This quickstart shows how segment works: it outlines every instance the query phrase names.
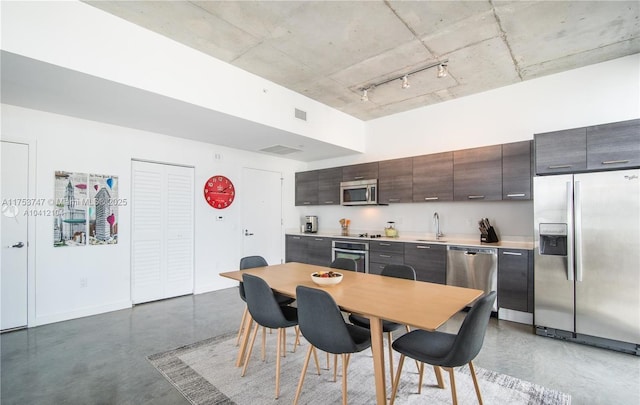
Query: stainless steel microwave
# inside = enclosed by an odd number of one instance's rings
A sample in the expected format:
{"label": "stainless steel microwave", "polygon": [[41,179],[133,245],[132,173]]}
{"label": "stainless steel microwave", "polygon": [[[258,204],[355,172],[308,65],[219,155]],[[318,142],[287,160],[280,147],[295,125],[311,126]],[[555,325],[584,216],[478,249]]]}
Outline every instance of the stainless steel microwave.
{"label": "stainless steel microwave", "polygon": [[363,180],[344,182],[340,182],[340,191],[341,205],[377,205],[377,179],[372,179],[370,180]]}

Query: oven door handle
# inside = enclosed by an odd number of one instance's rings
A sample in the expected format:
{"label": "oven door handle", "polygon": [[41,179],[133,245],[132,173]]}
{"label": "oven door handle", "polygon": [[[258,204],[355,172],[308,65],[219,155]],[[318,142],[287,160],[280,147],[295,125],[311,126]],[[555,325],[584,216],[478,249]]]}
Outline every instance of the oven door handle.
{"label": "oven door handle", "polygon": [[334,252],[346,253],[357,254],[366,254],[367,252],[368,251],[362,250],[354,250],[337,248],[333,248]]}

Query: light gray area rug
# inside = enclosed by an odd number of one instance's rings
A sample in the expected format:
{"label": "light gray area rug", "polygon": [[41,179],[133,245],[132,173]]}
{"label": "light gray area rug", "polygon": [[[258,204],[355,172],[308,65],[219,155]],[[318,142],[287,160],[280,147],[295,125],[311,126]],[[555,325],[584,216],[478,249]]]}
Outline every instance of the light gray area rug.
{"label": "light gray area rug", "polygon": [[[291,352],[294,337],[292,331],[287,336],[287,355],[281,362],[280,398],[275,400],[275,348],[276,334],[267,335],[266,361],[261,361],[260,336],[258,336],[245,377],[241,377],[241,368],[234,367],[238,349],[235,345],[235,336],[228,335],[212,338],[148,357],[150,363],[181,392],[187,400],[196,405],[215,404],[292,404],[308,344],[303,338],[295,353]],[[570,395],[512,377],[476,367],[484,404],[562,405],[571,403]],[[446,388],[438,389],[432,368],[426,366],[422,394],[417,393],[418,374],[415,362],[407,358],[404,365],[396,404],[452,404],[447,372],[443,372]],[[333,363],[330,371],[326,369],[326,354],[318,352],[322,375],[318,375],[312,359],[309,365],[300,400],[300,404],[328,404],[341,402],[341,367],[338,368],[338,381],[333,383]],[[352,356],[348,369],[348,403],[354,405],[375,403],[375,391],[373,375],[373,364],[370,349]],[[478,404],[469,370],[466,366],[456,370],[456,382],[459,404]],[[393,364],[397,365],[398,356]],[[392,389],[388,386],[388,395]]]}

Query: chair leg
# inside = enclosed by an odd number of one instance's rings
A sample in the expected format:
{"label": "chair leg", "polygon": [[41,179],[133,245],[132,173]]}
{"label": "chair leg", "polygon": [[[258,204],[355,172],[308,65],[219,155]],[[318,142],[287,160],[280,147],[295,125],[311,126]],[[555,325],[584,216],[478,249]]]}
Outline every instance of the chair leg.
{"label": "chair leg", "polygon": [[327,352],[326,354],[327,370],[331,369],[330,368],[330,354]]}
{"label": "chair leg", "polygon": [[[259,328],[259,324],[256,322],[253,333],[251,342],[248,350],[245,357],[243,369],[241,374],[242,378],[245,375],[246,371],[249,361],[253,347],[257,334]],[[246,332],[249,333],[249,331]]]}
{"label": "chair leg", "polygon": [[282,340],[282,357],[286,357],[286,333],[283,333]]}
{"label": "chair leg", "polygon": [[394,404],[397,393],[398,388],[402,369],[405,357],[405,356],[406,355],[402,354],[401,355],[396,372],[395,380],[393,382],[392,391],[390,401],[390,405]]}
{"label": "chair leg", "polygon": [[311,349],[312,347],[315,362],[317,371],[317,374],[320,375],[320,370],[319,363],[318,359],[317,352],[314,346],[311,346]]}
{"label": "chair leg", "polygon": [[342,361],[342,374],[343,372],[342,379],[342,403],[343,405],[347,405],[347,369],[349,360],[347,356],[347,354],[343,353],[342,355],[341,353]]}
{"label": "chair leg", "polygon": [[244,332],[245,324],[248,312],[248,308],[245,304],[245,309],[244,309],[240,325],[239,327],[235,345],[237,346],[240,344],[240,340],[243,333]]}
{"label": "chair leg", "polygon": [[[306,372],[312,351],[315,353],[315,348],[311,345],[310,344],[306,354],[305,360],[303,364],[303,368],[300,377],[295,396],[293,404],[297,405],[301,392]],[[317,362],[316,365],[318,366]]]}
{"label": "chair leg", "polygon": [[337,382],[337,364],[338,360],[337,358],[337,354],[334,354],[334,382]]}
{"label": "chair leg", "polygon": [[424,368],[424,363],[420,363],[419,372],[418,390],[418,394],[421,394],[422,384],[423,386]]}
{"label": "chair leg", "polygon": [[283,338],[285,334],[285,328],[279,328],[277,332],[277,343],[276,366],[275,399],[278,399],[279,395],[280,375],[281,354],[283,341]]}
{"label": "chair leg", "polygon": [[454,368],[447,368],[445,369],[449,372],[451,386],[452,400],[453,405],[457,405],[457,396],[455,383]]}
{"label": "chair leg", "polygon": [[262,329],[262,357],[261,355],[262,361],[265,361],[266,357],[266,329],[264,326]]}
{"label": "chair leg", "polygon": [[292,352],[295,353],[297,346],[301,345],[300,344],[300,331],[298,326],[297,325],[294,327],[295,333],[295,338]]}
{"label": "chair leg", "polygon": [[[417,371],[419,374],[420,372],[420,364],[421,364],[418,360],[414,360],[416,365]],[[409,325],[405,325],[405,328],[407,333],[411,331],[411,329]]]}
{"label": "chair leg", "polygon": [[479,405],[483,405],[483,403],[481,394],[476,374],[475,369],[471,361],[470,360],[469,365],[469,366],[475,389],[477,396],[479,404]]}
{"label": "chair leg", "polygon": [[438,386],[439,388],[444,389],[445,387],[444,381],[442,376],[441,369],[439,366],[433,366],[435,375],[437,380]]}

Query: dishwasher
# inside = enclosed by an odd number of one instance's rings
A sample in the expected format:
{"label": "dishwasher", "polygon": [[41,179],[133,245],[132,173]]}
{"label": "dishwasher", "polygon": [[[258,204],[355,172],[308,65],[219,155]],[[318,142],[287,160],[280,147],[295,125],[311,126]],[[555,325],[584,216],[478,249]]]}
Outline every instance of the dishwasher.
{"label": "dishwasher", "polygon": [[[481,248],[462,246],[447,246],[447,253],[446,278],[446,284],[456,286],[478,289],[487,293],[491,291],[497,291],[497,248]],[[497,298],[493,307],[493,311],[497,312]]]}

